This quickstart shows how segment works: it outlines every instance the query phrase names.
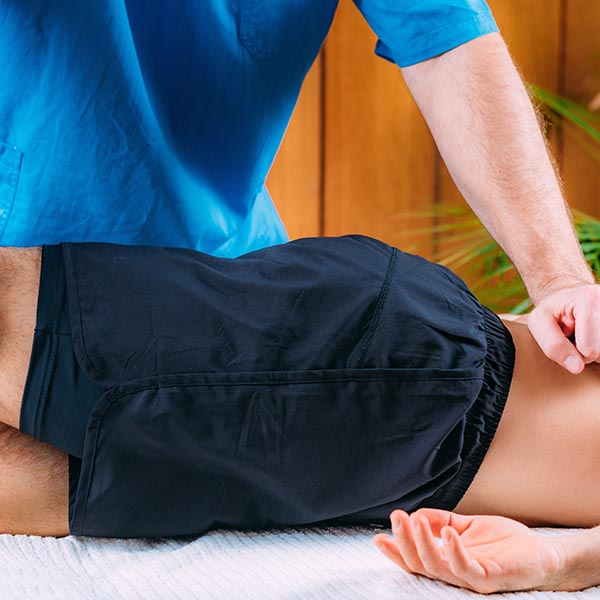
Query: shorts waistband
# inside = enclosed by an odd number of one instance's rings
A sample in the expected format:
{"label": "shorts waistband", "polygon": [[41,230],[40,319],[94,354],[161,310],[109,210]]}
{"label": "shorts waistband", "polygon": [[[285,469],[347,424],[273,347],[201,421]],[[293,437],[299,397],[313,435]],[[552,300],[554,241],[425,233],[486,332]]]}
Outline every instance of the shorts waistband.
{"label": "shorts waistband", "polygon": [[482,387],[477,400],[467,413],[463,448],[461,452],[462,464],[456,476],[423,503],[422,507],[453,510],[467,491],[482,463],[498,427],[508,396],[513,376],[515,360],[515,347],[510,333],[499,317],[483,306],[484,314],[483,320],[487,342],[487,350]]}

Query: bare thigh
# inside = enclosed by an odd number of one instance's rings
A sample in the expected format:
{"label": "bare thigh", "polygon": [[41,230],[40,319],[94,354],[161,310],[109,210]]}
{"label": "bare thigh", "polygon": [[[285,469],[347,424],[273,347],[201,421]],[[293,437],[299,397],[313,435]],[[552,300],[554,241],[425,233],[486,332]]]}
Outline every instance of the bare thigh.
{"label": "bare thigh", "polygon": [[24,249],[0,248],[0,365],[0,533],[40,535],[68,535],[68,456],[63,452],[18,431],[21,405],[30,358],[35,326],[41,257],[41,249]]}
{"label": "bare thigh", "polygon": [[529,525],[552,525],[589,527],[600,523],[600,410],[600,366],[588,366],[582,375],[573,376],[547,359],[542,353],[524,324],[506,323],[513,336],[517,351],[515,371],[508,400],[496,434],[480,469],[466,493],[454,510],[464,514],[498,514],[517,519]]}
{"label": "bare thigh", "polygon": [[68,457],[65,453],[32,438],[5,424],[0,424],[0,533],[52,536],[62,536],[69,534],[68,519]]}
{"label": "bare thigh", "polygon": [[18,429],[22,398],[31,354],[36,318],[41,260],[41,250],[37,248],[18,249],[14,248],[0,248],[0,335],[0,421]]}

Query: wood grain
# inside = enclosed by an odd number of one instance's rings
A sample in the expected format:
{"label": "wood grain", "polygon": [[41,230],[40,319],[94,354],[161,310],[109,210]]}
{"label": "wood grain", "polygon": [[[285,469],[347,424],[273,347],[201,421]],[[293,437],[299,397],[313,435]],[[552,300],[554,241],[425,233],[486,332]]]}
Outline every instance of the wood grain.
{"label": "wood grain", "polygon": [[432,168],[434,157],[434,147],[425,122],[404,83],[399,68],[373,55],[376,38],[350,0],[342,0],[326,48],[326,77],[325,100],[326,111],[325,162],[325,234],[332,235],[351,233],[368,234],[406,249],[414,242],[413,230],[418,220],[405,214],[409,211],[430,207],[433,190]]}
{"label": "wood grain", "polygon": [[[431,222],[406,215],[410,211],[427,209],[437,203],[458,203],[462,199],[439,156],[427,127],[404,83],[398,68],[373,55],[376,38],[350,0],[340,0],[340,6],[322,57],[309,74],[291,124],[269,179],[269,187],[291,236],[357,233],[372,235],[398,246],[411,249],[418,238],[413,230]],[[600,90],[600,3],[584,0],[488,0],[513,58],[526,81],[584,102]],[[563,174],[566,196],[572,206],[600,216],[600,163],[590,157],[565,133],[554,127],[550,129],[551,150]],[[416,248],[427,256],[435,244],[430,238]]]}
{"label": "wood grain", "polygon": [[[568,98],[587,104],[596,94],[600,93],[600,2],[585,0],[568,0],[566,14],[566,42],[564,52],[565,68],[564,93]],[[568,202],[572,206],[600,218],[600,160],[592,158],[582,147],[569,132],[573,132],[571,128],[565,128],[562,162],[563,178]],[[600,149],[597,143],[595,148]]]}

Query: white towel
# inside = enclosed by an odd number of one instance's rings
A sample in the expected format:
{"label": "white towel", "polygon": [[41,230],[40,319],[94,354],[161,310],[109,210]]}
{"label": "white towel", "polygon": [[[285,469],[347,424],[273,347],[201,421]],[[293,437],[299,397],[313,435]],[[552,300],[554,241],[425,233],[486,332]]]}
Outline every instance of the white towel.
{"label": "white towel", "polygon": [[[245,599],[278,600],[380,599],[399,600],[472,599],[479,595],[438,582],[407,574],[380,554],[371,541],[372,536],[382,530],[361,528],[332,528],[328,529],[290,529],[268,532],[239,532],[217,531],[198,538],[154,541],[140,540],[118,540],[67,537],[62,539],[0,535],[0,598],[24,600],[151,599],[209,599],[230,600]],[[529,592],[484,596],[487,598],[569,600],[600,598],[600,587],[573,593]],[[542,533],[555,534],[562,530],[546,530]]]}

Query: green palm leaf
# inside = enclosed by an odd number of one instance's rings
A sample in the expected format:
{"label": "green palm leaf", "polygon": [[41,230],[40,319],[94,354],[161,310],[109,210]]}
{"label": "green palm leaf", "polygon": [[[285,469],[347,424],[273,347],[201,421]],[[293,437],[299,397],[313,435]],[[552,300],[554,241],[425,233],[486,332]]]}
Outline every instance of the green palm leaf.
{"label": "green palm leaf", "polygon": [[[523,313],[530,309],[532,304],[525,287],[514,266],[506,254],[483,227],[473,212],[467,207],[439,205],[432,210],[419,212],[420,216],[435,217],[439,224],[423,229],[423,233],[434,234],[443,247],[433,256],[434,260],[458,272],[469,281],[474,292],[482,303],[497,312]],[[574,224],[586,261],[600,279],[600,220],[579,211],[573,211]],[[444,222],[450,218],[452,223]]]}

